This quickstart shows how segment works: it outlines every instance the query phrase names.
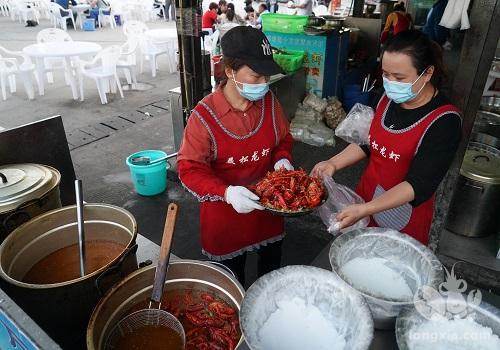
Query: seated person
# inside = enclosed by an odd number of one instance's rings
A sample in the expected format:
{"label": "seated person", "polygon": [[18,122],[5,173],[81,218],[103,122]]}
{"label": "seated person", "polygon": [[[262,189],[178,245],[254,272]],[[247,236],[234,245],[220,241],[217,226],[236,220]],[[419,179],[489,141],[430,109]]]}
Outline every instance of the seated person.
{"label": "seated person", "polygon": [[227,5],[228,7],[226,12],[219,16],[219,23],[222,24],[230,22],[233,23],[241,24],[245,24],[245,21],[239,16],[235,13],[235,11],[234,4],[230,3]]}
{"label": "seated person", "polygon": [[251,6],[246,6],[244,10],[245,10],[246,14],[245,18],[244,18],[246,22],[250,25],[255,25],[256,23],[256,14],[254,8]]}
{"label": "seated person", "polygon": [[[89,17],[94,18],[97,24],[98,21],[99,11],[100,8],[108,8],[110,7],[109,3],[105,0],[89,0],[89,4],[91,7],[89,11]],[[111,11],[103,11],[104,15],[109,15]]]}
{"label": "seated person", "polygon": [[268,9],[266,4],[263,3],[259,5],[259,8],[258,17],[256,21],[256,25],[255,27],[259,29],[262,29],[262,15],[269,13]]}
{"label": "seated person", "polygon": [[215,25],[218,19],[217,10],[218,12],[218,4],[214,2],[213,2],[209,4],[209,9],[203,14],[202,19],[202,29],[207,29],[211,28],[213,32],[215,29]]}

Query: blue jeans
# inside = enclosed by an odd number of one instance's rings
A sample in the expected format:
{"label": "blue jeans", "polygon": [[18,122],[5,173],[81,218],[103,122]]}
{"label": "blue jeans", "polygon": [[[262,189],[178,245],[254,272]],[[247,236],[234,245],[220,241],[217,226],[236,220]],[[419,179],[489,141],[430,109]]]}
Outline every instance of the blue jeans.
{"label": "blue jeans", "polygon": [[[96,28],[97,26],[98,19],[99,13],[99,8],[95,7],[96,8],[91,8],[89,11],[89,16],[90,18],[94,18],[96,22]],[[103,14],[108,15],[110,14],[110,11],[103,11]]]}

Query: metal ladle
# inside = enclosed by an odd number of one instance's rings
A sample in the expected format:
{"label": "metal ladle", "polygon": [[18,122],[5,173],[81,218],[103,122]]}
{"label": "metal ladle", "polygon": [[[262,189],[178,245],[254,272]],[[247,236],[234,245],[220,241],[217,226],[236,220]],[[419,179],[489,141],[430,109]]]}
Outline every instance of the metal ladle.
{"label": "metal ladle", "polygon": [[[115,349],[115,345],[120,338],[124,335],[135,330],[145,327],[165,327],[173,330],[182,338],[182,347],[184,350],[185,344],[185,333],[182,325],[176,317],[166,311],[161,310],[161,302],[169,261],[172,240],[174,232],[178,206],[174,203],[170,203],[168,207],[166,220],[160,250],[160,255],[155,275],[151,298],[148,309],[143,309],[132,313],[121,319],[113,329],[108,338],[106,344],[105,349]],[[152,307],[155,302],[155,308]]]}
{"label": "metal ladle", "polygon": [[85,265],[85,243],[84,220],[84,212],[83,214],[84,206],[83,201],[82,180],[75,180],[75,189],[77,212],[77,221],[78,229],[79,247],[80,269],[80,273],[81,277],[85,276],[85,270],[86,272]]}
{"label": "metal ladle", "polygon": [[141,156],[135,157],[131,159],[131,163],[135,165],[152,165],[177,156],[179,152],[176,152],[169,155],[153,160],[151,160],[151,157],[145,156]]}

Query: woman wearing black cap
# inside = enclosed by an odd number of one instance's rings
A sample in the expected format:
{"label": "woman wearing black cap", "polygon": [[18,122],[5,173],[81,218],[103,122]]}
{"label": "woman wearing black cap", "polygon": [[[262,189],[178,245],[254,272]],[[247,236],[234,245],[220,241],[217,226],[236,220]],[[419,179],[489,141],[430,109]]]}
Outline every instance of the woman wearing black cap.
{"label": "woman wearing black cap", "polygon": [[285,234],[283,218],[271,215],[255,202],[259,198],[245,187],[265,176],[268,171],[280,168],[293,169],[291,162],[291,152],[293,140],[289,132],[289,127],[280,104],[269,89],[269,80],[271,75],[282,73],[281,68],[274,62],[270,43],[262,32],[254,28],[239,26],[228,31],[221,41],[227,80],[213,93],[204,98],[194,109],[188,121],[178,158],[178,172],[183,185],[201,201],[200,220],[200,230],[203,253],[213,260],[222,261],[232,269],[243,284],[246,252],[257,250],[259,255],[258,272],[261,275],[279,267],[281,256],[281,240]]}

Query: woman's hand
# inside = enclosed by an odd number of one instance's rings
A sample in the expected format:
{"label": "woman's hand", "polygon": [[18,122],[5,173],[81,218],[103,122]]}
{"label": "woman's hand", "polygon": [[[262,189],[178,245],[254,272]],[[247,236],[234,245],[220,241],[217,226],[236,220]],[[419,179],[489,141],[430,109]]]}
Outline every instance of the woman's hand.
{"label": "woman's hand", "polygon": [[322,178],[325,176],[332,177],[336,171],[337,170],[332,160],[326,160],[328,161],[323,161],[316,164],[312,170],[311,172],[311,176],[314,176]]}
{"label": "woman's hand", "polygon": [[337,214],[336,218],[339,224],[339,230],[353,225],[362,219],[370,215],[367,204],[366,203],[362,204],[355,204],[344,208],[341,212]]}

